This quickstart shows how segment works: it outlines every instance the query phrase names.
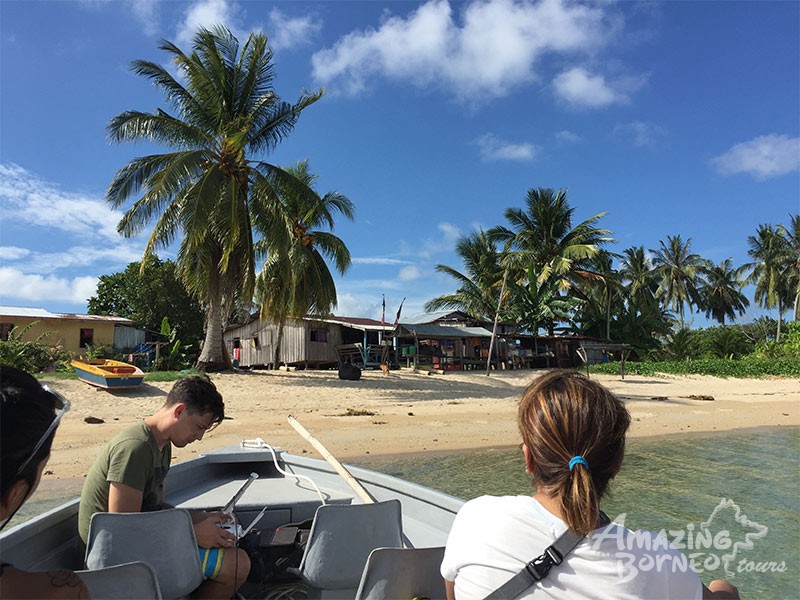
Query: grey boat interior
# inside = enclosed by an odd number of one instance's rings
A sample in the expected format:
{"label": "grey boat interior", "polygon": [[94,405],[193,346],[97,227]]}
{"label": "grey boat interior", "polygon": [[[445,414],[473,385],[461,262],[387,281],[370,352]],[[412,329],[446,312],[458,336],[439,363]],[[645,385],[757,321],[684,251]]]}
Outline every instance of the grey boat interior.
{"label": "grey boat interior", "polygon": [[[381,537],[368,527],[345,528],[347,538],[340,547],[326,543],[310,552],[311,541],[296,576],[298,594],[269,595],[273,585],[268,581],[249,581],[240,589],[243,598],[298,597],[365,598],[390,598],[399,590],[431,598],[444,597],[441,591],[414,593],[413,580],[434,579],[443,548],[454,518],[463,501],[455,497],[384,474],[348,465],[350,472],[376,503],[398,504],[401,531],[398,543],[381,538],[371,541],[370,536]],[[244,530],[260,515],[256,528],[268,537],[283,525],[312,520],[322,505],[339,507],[366,504],[326,461],[294,455],[267,447],[247,447],[242,445],[208,453],[172,467],[166,479],[166,501],[176,507],[190,509],[221,509],[236,493],[254,472],[258,476],[235,502],[234,514]],[[0,538],[4,557],[19,568],[38,571],[57,568],[86,569],[83,547],[77,533],[78,498],[4,532]],[[358,571],[357,581],[337,584],[335,589],[316,588],[304,574],[325,570],[329,566],[341,575],[348,560],[358,563],[349,567]],[[426,551],[384,555],[368,561],[370,550],[381,547],[422,549]],[[394,576],[362,572],[368,562],[396,572]],[[360,580],[372,581],[383,579],[370,590],[358,590]],[[403,569],[386,568],[387,556],[399,564],[403,562]],[[355,557],[358,544],[366,544],[367,555]],[[347,513],[326,509],[330,515]],[[403,579],[391,583],[389,577]],[[285,588],[286,580],[279,583]]]}

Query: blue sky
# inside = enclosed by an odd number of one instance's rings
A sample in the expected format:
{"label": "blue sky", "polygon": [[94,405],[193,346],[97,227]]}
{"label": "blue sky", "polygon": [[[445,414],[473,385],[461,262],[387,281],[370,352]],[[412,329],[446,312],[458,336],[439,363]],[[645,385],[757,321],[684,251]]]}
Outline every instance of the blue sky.
{"label": "blue sky", "polygon": [[133,157],[159,151],[148,145],[109,145],[104,131],[109,119],[124,110],[168,108],[158,91],[128,70],[132,59],[167,60],[156,44],[163,37],[187,50],[197,26],[224,23],[242,39],[252,30],[267,32],[275,54],[277,92],[292,102],[302,89],[327,88],[325,97],[304,112],[294,133],[266,160],[283,166],[308,158],[321,193],[336,189],[356,203],[356,221],[339,223],[336,230],[351,250],[354,265],[338,283],[339,315],[380,317],[381,295],[386,294],[387,320],[406,296],[404,315],[420,312],[425,301],[454,289],[453,281],[435,271],[436,263],[460,267],[453,250],[458,235],[504,223],[504,209],[521,206],[528,188],[566,188],[578,220],[607,211],[601,223],[614,232],[616,252],[633,245],[655,248],[670,234],[691,238],[694,251],[716,262],[732,256],[736,266],[747,261],[747,239],[760,223],[785,223],[800,210],[800,2],[579,2],[506,0],[403,2],[358,1],[286,2],[117,0],[49,1],[3,0],[0,4],[0,304],[41,307],[58,312],[83,312],[99,275],[116,272],[141,256],[144,238],[122,239],[114,231],[121,214],[106,207],[103,194],[114,173]]}

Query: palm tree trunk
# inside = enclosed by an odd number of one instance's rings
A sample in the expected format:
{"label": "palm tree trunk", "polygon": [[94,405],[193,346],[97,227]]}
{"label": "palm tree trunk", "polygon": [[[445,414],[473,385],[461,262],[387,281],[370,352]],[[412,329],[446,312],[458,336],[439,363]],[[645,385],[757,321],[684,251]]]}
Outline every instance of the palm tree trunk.
{"label": "palm tree trunk", "polygon": [[209,274],[209,286],[208,305],[206,313],[206,331],[202,350],[197,363],[197,369],[206,372],[225,370],[225,363],[222,350],[223,342],[222,328],[223,329],[222,303],[219,292],[219,275],[212,270]]}
{"label": "palm tree trunk", "polygon": [[277,370],[280,365],[280,356],[282,341],[286,319],[286,315],[281,315],[278,322],[278,330],[277,334],[273,362],[273,370]]}
{"label": "palm tree trunk", "polygon": [[778,301],[778,311],[779,309],[777,328],[776,343],[780,343],[782,324],[782,317],[783,309],[782,300],[779,296]]}
{"label": "palm tree trunk", "polygon": [[609,342],[611,340],[610,333],[611,309],[611,296],[610,291],[607,295],[607,313],[606,318],[607,316],[606,338]]}

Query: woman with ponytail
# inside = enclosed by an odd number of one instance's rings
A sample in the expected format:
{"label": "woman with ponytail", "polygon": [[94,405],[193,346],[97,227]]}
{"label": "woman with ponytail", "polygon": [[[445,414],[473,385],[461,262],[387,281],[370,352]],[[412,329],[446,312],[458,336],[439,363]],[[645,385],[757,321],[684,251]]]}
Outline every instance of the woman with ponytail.
{"label": "woman with ponytail", "polygon": [[[529,599],[550,598],[673,598],[677,599],[738,598],[737,589],[723,580],[713,581],[707,589],[679,551],[668,548],[667,541],[649,532],[632,532],[623,526],[605,521],[599,507],[610,482],[621,469],[630,416],[622,402],[603,386],[574,372],[553,372],[536,379],[524,392],[519,404],[518,421],[526,469],[536,490],[533,496],[483,496],[463,504],[451,529],[441,569],[449,600],[482,600],[488,597]],[[526,565],[538,557],[534,564],[547,567],[550,571],[536,581],[524,574]],[[508,592],[513,586],[497,591],[514,577],[525,582],[518,592]],[[549,547],[562,548],[560,560],[553,560]],[[571,535],[576,545],[563,546],[563,540]]]}
{"label": "woman with ponytail", "polygon": [[[69,403],[63,396],[39,384],[33,376],[16,368],[0,365],[0,513],[1,529],[7,524],[16,512],[33,493],[38,485],[49,458],[52,441],[61,418],[69,409]],[[82,580],[71,571],[27,572],[15,568],[5,561],[8,557],[0,554],[0,598],[88,598],[89,594]]]}

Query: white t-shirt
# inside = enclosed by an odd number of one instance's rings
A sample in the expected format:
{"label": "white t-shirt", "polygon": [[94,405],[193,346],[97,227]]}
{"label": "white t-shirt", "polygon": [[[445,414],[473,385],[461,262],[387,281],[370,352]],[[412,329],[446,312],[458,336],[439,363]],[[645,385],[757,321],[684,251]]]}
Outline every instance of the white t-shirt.
{"label": "white t-shirt", "polygon": [[[552,568],[548,576],[517,598],[536,600],[543,598],[684,599],[701,600],[702,584],[697,574],[689,567],[687,558],[680,551],[669,548],[666,540],[651,532],[632,532],[623,526],[613,523],[581,541],[567,556],[562,564]],[[456,600],[481,600],[523,569],[526,563],[537,557],[567,529],[566,524],[547,510],[534,498],[527,496],[482,496],[464,504],[457,514],[448,539],[441,572],[444,578],[455,582]]]}

